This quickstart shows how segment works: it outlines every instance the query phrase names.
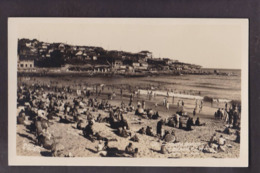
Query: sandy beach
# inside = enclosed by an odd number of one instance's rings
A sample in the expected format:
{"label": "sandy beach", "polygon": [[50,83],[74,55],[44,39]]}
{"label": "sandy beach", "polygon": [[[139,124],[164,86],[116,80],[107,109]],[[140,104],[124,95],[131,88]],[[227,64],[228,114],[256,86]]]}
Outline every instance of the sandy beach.
{"label": "sandy beach", "polygon": [[[160,151],[162,143],[158,138],[140,134],[136,132],[142,127],[151,126],[154,132],[156,132],[156,125],[159,120],[144,119],[134,114],[134,111],[123,115],[126,118],[132,134],[136,134],[140,140],[139,142],[135,142],[129,141],[130,137],[126,138],[118,136],[108,123],[101,123],[95,122],[93,127],[95,132],[99,132],[103,136],[116,139],[118,140],[109,142],[109,147],[116,147],[120,150],[124,150],[127,145],[132,142],[134,147],[139,149],[137,157],[144,158],[235,158],[239,157],[239,150],[240,144],[234,142],[236,135],[228,135],[221,132],[225,129],[225,123],[221,120],[217,120],[214,118],[214,114],[219,107],[224,108],[224,104],[215,105],[211,106],[212,103],[204,102],[202,111],[195,116],[192,115],[196,97],[191,98],[180,98],[176,97],[173,104],[172,97],[167,98],[170,103],[170,108],[168,111],[163,104],[163,100],[164,96],[157,96],[150,99],[144,94],[138,97],[140,98],[135,97],[132,104],[137,108],[137,101],[145,100],[147,108],[150,108],[154,111],[158,111],[162,119],[166,119],[176,113],[177,109],[177,101],[180,99],[185,102],[184,111],[195,120],[199,116],[201,123],[206,123],[206,126],[193,126],[193,131],[187,131],[180,129],[163,125],[162,129],[172,131],[174,129],[178,143],[167,143],[166,146],[167,153],[162,155]],[[70,152],[75,157],[101,157],[96,151],[96,146],[98,145],[98,141],[92,142],[84,137],[82,131],[76,128],[77,123],[65,124],[55,120],[51,120],[51,124],[48,130],[56,137],[58,138],[58,142],[64,146],[66,152]],[[17,134],[16,138],[17,142],[17,155],[24,156],[51,156],[51,152],[39,146],[35,145],[35,136],[28,131],[23,125],[17,125]],[[227,142],[226,149],[224,152],[208,153],[203,152],[203,147],[207,144],[214,133],[217,133],[217,137],[223,135]],[[115,90],[117,94],[113,100],[109,100],[110,105],[120,106],[121,102],[128,104],[129,100],[129,94],[124,94],[120,97],[119,90]],[[104,117],[107,117],[109,113],[99,110],[96,112],[91,112],[96,118],[99,113]],[[105,92],[98,96],[94,95],[90,97],[101,99],[107,99],[107,93]],[[68,96],[72,99],[76,94]],[[158,106],[154,106],[156,102]]]}

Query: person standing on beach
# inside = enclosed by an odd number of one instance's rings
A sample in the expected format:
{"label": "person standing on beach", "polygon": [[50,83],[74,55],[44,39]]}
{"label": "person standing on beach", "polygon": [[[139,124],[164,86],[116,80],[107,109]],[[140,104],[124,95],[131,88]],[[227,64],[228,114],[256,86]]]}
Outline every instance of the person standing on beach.
{"label": "person standing on beach", "polygon": [[164,98],[163,101],[163,106],[166,106],[166,98]]}
{"label": "person standing on beach", "polygon": [[182,99],[182,105],[184,108],[184,101]]}
{"label": "person standing on beach", "polygon": [[166,103],[166,109],[169,110],[170,104],[167,100]]}
{"label": "person standing on beach", "polygon": [[96,97],[98,94],[98,85],[96,85]]}
{"label": "person standing on beach", "polygon": [[172,103],[174,106],[174,95],[172,98]]}
{"label": "person standing on beach", "polygon": [[137,107],[140,108],[141,106],[141,104],[139,100],[137,103]]}
{"label": "person standing on beach", "polygon": [[130,97],[130,103],[134,102],[133,101],[133,94],[131,92]]}
{"label": "person standing on beach", "polygon": [[228,106],[227,102],[225,102],[225,109],[227,112],[227,106]]}
{"label": "person standing on beach", "polygon": [[160,138],[161,137],[162,131],[163,120],[161,119],[162,120],[158,121],[157,126],[157,134]]}
{"label": "person standing on beach", "polygon": [[194,108],[193,112],[193,116],[196,116],[196,108]]}
{"label": "person standing on beach", "polygon": [[202,110],[202,104],[200,104],[199,107],[199,114]]}
{"label": "person standing on beach", "polygon": [[142,104],[142,108],[145,109],[145,101],[143,99]]}

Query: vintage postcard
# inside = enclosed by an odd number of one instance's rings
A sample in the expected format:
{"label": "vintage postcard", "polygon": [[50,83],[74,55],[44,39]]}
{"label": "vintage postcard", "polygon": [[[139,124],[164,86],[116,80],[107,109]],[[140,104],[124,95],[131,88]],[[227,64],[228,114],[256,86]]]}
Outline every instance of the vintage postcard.
{"label": "vintage postcard", "polygon": [[8,102],[9,120],[8,125],[9,143],[8,147],[9,165],[56,165],[79,166],[165,166],[248,167],[248,161],[248,35],[248,19],[186,19],[160,18],[9,18],[8,23]]}

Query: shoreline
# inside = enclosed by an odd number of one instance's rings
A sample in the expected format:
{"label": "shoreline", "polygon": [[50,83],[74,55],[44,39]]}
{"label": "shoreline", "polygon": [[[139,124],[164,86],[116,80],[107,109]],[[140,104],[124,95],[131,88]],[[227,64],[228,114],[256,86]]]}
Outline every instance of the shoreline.
{"label": "shoreline", "polygon": [[[71,75],[67,74],[59,74],[62,75],[67,78],[65,79],[60,81],[59,79],[58,83],[56,85],[57,87],[71,85],[68,83],[71,83],[73,89],[74,88],[84,90],[84,88],[92,91],[96,91],[95,90],[92,86],[99,87],[102,85],[111,86],[111,87],[115,87],[115,89],[120,89],[123,85],[123,89],[127,91],[128,93],[127,88],[131,86],[131,90],[135,90],[136,91],[140,90],[140,94],[143,95],[148,96],[147,92],[153,92],[153,94],[159,95],[165,97],[174,97],[182,99],[199,100],[203,100],[206,102],[212,102],[210,101],[217,103],[217,102],[221,103],[230,102],[241,102],[241,100],[239,99],[234,99],[226,97],[219,97],[211,96],[210,93],[202,94],[195,92],[197,93],[189,93],[188,95],[188,88],[186,93],[181,90],[174,91],[166,90],[162,87],[166,84],[161,85],[161,81],[155,81],[154,83],[150,83],[146,81],[144,84],[138,82],[139,78],[142,79],[142,76],[136,77],[131,77],[127,78],[123,76],[118,75],[112,76],[106,76],[102,74],[97,75],[93,76],[78,75],[77,76],[78,77],[83,79],[79,81],[73,81],[73,77],[77,75],[74,72],[74,74]],[[44,76],[19,76],[17,77],[22,79],[24,78],[30,80],[34,78],[37,80],[41,81],[41,78],[44,78],[43,81],[47,86],[48,82],[46,84],[45,78],[50,81],[55,80],[55,78],[60,78],[60,76],[56,75],[51,76],[47,75],[42,75]],[[110,80],[114,80],[124,81],[121,83],[116,83],[112,85],[110,84]],[[127,83],[128,79],[131,80],[137,80],[136,83]],[[86,81],[82,80],[87,77],[92,80],[92,81]],[[74,86],[75,82],[79,84],[78,86]],[[95,82],[91,82],[95,81],[95,77],[99,79]],[[106,81],[101,80],[104,78],[108,78],[107,79]],[[166,76],[167,78],[167,75],[155,75],[158,76]],[[149,78],[152,76],[147,76],[145,77]],[[170,83],[166,85],[171,85]],[[202,91],[203,93],[203,90],[199,90]],[[88,87],[90,88],[85,88]]]}
{"label": "shoreline", "polygon": [[70,71],[61,71],[59,68],[59,71],[43,71],[45,70],[41,68],[42,72],[38,71],[18,71],[18,76],[44,76],[48,77],[61,76],[68,76],[87,77],[97,77],[101,76],[112,77],[148,77],[166,75],[174,76],[189,75],[207,75],[226,76],[238,76],[234,74],[230,75],[230,74],[225,72],[221,73],[216,73],[207,71],[200,72],[202,71],[164,71],[152,72],[148,71],[131,73],[129,72],[119,73],[121,72],[96,72]]}

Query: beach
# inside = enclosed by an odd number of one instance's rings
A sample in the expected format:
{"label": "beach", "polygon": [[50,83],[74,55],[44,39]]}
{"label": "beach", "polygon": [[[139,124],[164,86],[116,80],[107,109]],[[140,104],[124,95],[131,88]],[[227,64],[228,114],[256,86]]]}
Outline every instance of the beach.
{"label": "beach", "polygon": [[[124,116],[129,124],[131,133],[137,135],[140,141],[131,143],[140,150],[137,157],[144,158],[235,158],[239,157],[239,143],[234,142],[237,136],[221,133],[226,127],[223,120],[215,120],[214,114],[218,108],[224,108],[225,101],[236,100],[240,100],[240,80],[239,76],[195,76],[185,75],[183,76],[152,77],[126,78],[104,78],[100,77],[90,78],[73,78],[67,77],[61,78],[39,77],[31,78],[27,77],[18,78],[19,83],[33,84],[34,83],[59,87],[64,87],[69,86],[73,89],[82,91],[87,89],[93,91],[93,95],[89,97],[100,99],[107,99],[109,94],[115,93],[117,95],[108,103],[114,106],[120,106],[122,101],[127,104],[129,101],[130,94],[136,92],[141,94],[133,96],[133,105],[137,108],[137,102],[144,100],[147,108],[151,108],[154,112],[158,111],[162,119],[167,119],[177,112],[178,108],[178,101],[181,100],[185,102],[184,111],[195,120],[198,116],[202,122],[207,124],[204,126],[194,126],[192,131],[187,131],[180,129],[163,125],[163,131],[168,130],[174,130],[179,143],[166,143],[167,154],[161,154],[160,150],[162,142],[157,138],[136,133],[142,127],[151,126],[155,133],[158,120],[144,119],[139,117],[132,112],[127,112]],[[75,157],[100,157],[95,148],[98,144],[98,141],[92,142],[84,137],[81,130],[76,129],[77,123],[65,124],[53,119],[49,130],[65,148],[69,152]],[[22,125],[17,125],[17,155],[30,156],[51,156],[51,152],[41,147],[36,145],[32,142],[36,138]],[[117,141],[110,142],[109,145],[124,150],[130,141],[129,138],[123,138],[115,134],[115,130],[110,128],[109,124],[95,122],[93,128],[103,136],[117,139]],[[227,141],[227,146],[225,152],[208,153],[202,152],[204,146],[207,145],[211,137],[215,132],[218,136],[223,135]],[[213,98],[222,99],[223,102],[214,103],[204,102],[202,111],[193,116],[193,111],[196,100],[203,100],[204,96],[208,96]],[[109,113],[100,110],[91,113],[96,117],[99,113],[103,117],[107,117]],[[165,97],[171,105],[167,110],[162,102]],[[76,93],[71,93],[68,98],[76,97]],[[105,86],[101,93],[94,93],[101,88]],[[147,91],[153,91],[153,95],[147,94]],[[122,89],[122,96],[120,93]]]}

